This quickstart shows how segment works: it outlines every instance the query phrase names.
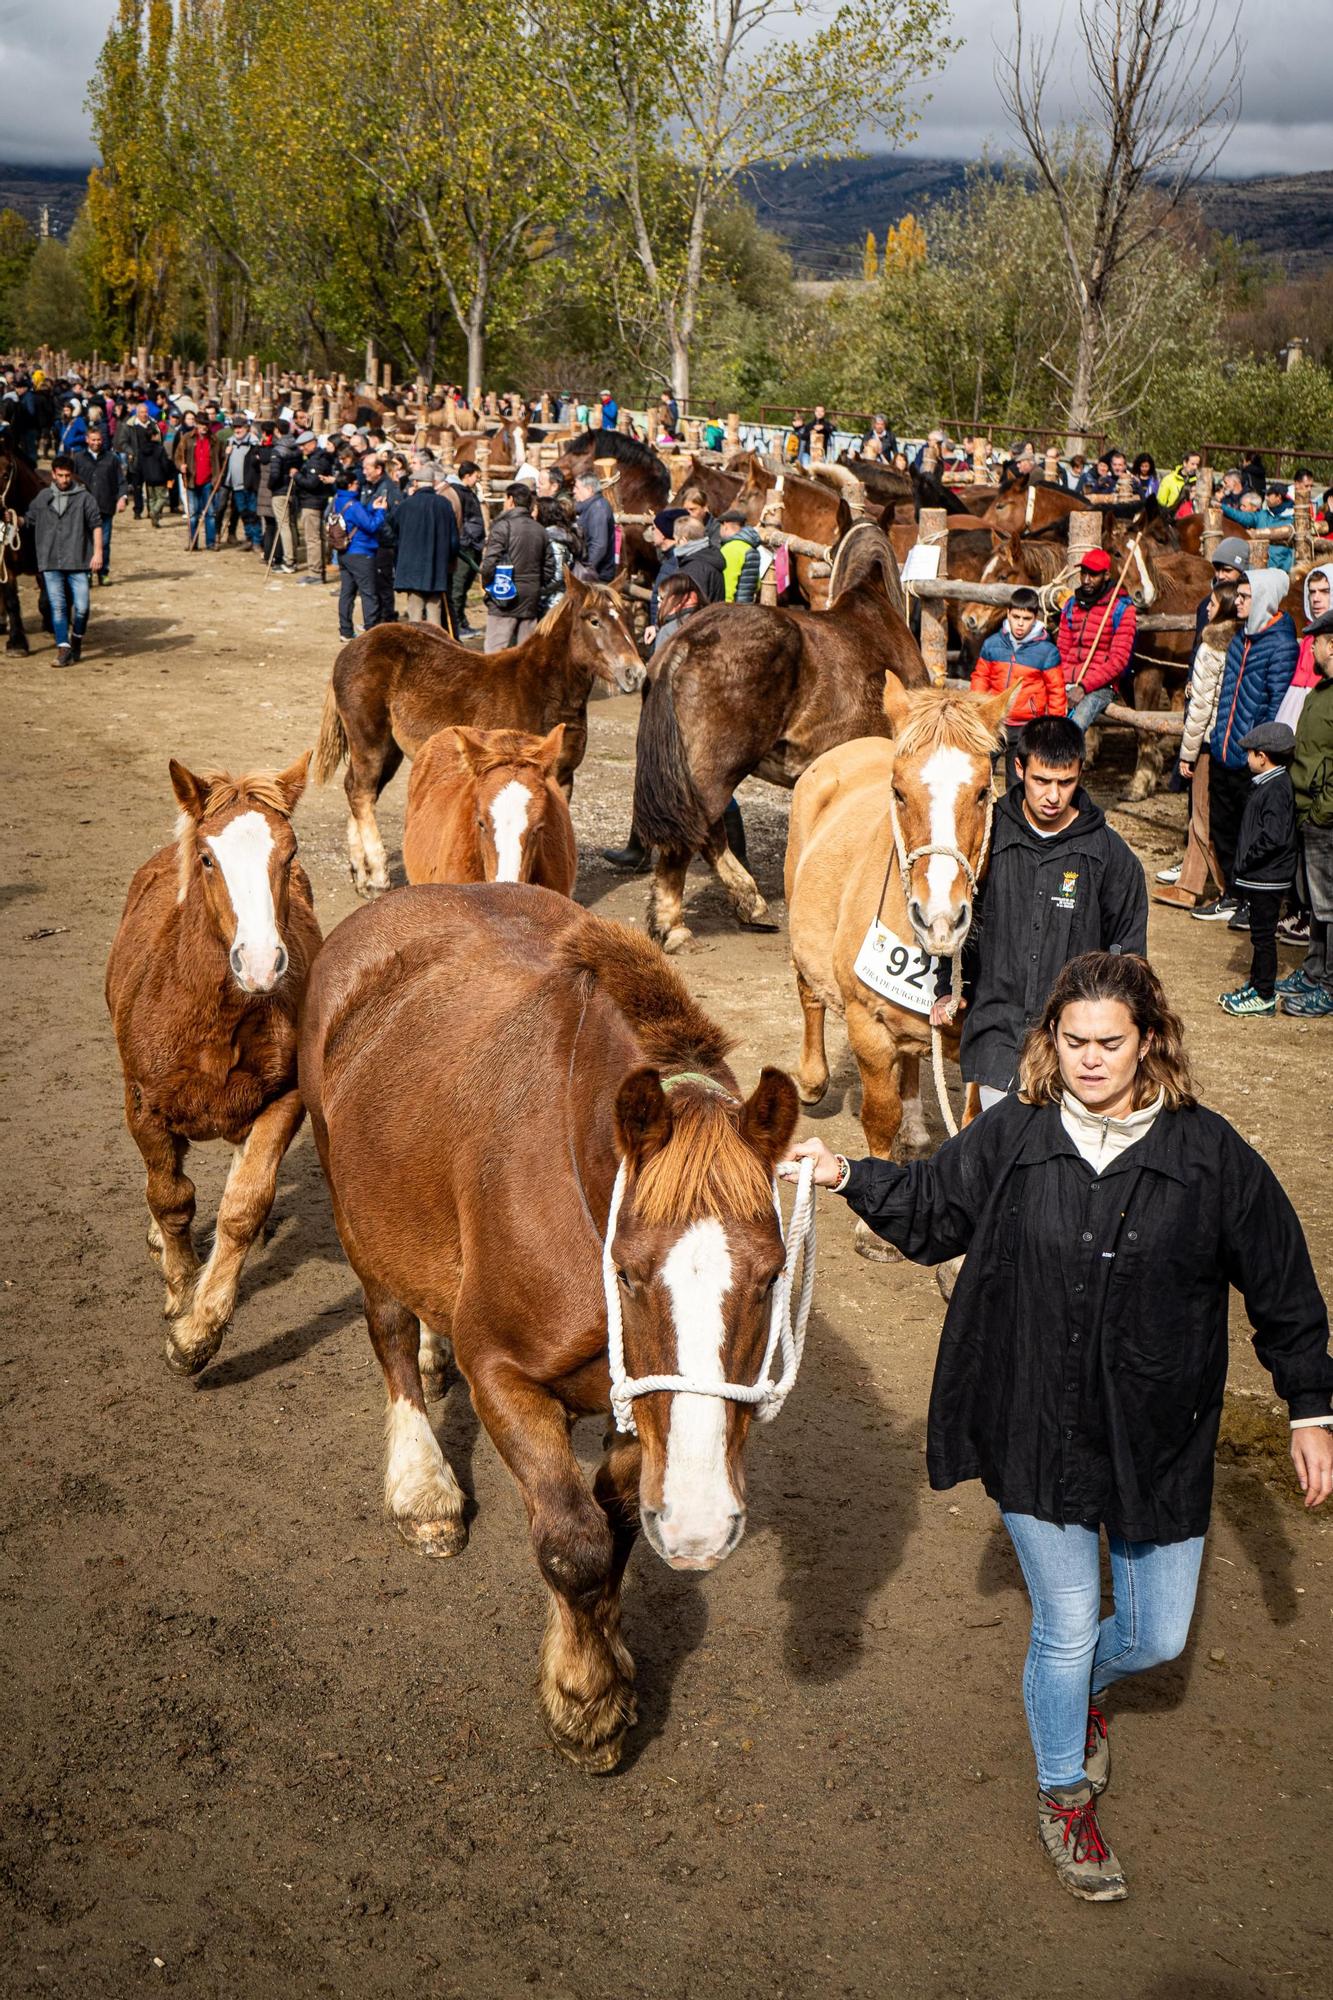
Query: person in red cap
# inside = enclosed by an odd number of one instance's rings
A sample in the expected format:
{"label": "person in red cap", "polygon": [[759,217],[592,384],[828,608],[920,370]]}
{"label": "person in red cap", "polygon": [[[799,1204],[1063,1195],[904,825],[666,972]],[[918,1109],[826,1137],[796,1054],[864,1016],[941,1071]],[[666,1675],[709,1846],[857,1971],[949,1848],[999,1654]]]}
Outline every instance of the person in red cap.
{"label": "person in red cap", "polygon": [[1057,644],[1066,682],[1067,713],[1085,734],[1111,701],[1118,681],[1130,665],[1138,621],[1132,600],[1115,586],[1111,554],[1101,548],[1093,548],[1082,557],[1079,584],[1061,612],[1057,634]]}

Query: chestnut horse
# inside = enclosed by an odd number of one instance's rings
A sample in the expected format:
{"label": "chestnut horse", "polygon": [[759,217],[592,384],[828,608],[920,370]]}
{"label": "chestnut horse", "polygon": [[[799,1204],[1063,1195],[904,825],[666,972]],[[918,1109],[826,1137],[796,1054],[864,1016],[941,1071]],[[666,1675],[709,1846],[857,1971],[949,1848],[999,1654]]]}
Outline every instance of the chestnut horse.
{"label": "chestnut horse", "polygon": [[0,425],[0,615],[7,630],[6,653],[28,655],[30,648],[22,612],[19,577],[29,576],[37,578],[39,607],[43,624],[50,628],[44,582],[37,570],[33,532],[24,519],[28,506],[49,483],[49,475],[36,472],[18,450],[8,426]]}
{"label": "chestnut horse", "polygon": [[[929,1006],[935,995],[932,955],[961,953],[987,863],[992,809],[992,758],[1012,691],[984,697],[933,687],[908,692],[891,671],[885,678],[882,708],[893,739],[865,738],[844,743],[815,760],[795,786],[784,870],[791,952],[805,1031],[796,1087],[804,1104],[819,1103],[830,1081],[824,1038],[827,1008],[843,1014],[862,1083],[861,1121],[870,1153],[887,1159],[901,1133],[904,1152],[915,1158],[930,1150],[921,1101],[920,1065],[930,1052]],[[856,966],[877,915],[893,941],[880,937],[880,959],[903,978],[904,1005],[861,979]],[[882,1261],[886,1246],[861,1223],[854,1236],[861,1253]],[[943,1030],[946,1050],[957,1058],[959,1030]]]}
{"label": "chestnut horse", "polygon": [[430,737],[417,755],[410,775],[403,841],[403,861],[411,883],[530,882],[572,896],[577,870],[577,846],[568,804],[554,777],[562,746],[563,725],[558,724],[544,739],[514,730],[480,731],[449,727]]}
{"label": "chestnut horse", "polygon": [[566,591],[527,639],[515,647],[479,656],[431,625],[399,623],[378,626],[343,645],[337,656],[326,698],[312,775],[324,784],[346,757],[345,789],[349,805],[348,844],[352,879],[359,894],[379,893],[389,887],[388,864],[374,805],[406,754],[411,757],[434,732],[452,724],[513,728],[544,736],[559,723],[565,724],[556,776],[568,796],[586,747],[588,697],[595,679],[629,693],[641,687],[644,673],[624,600],[615,590],[566,576]]}
{"label": "chestnut horse", "polygon": [[641,841],[658,849],[648,908],[649,931],[669,952],[680,948],[692,935],[682,921],[683,886],[690,859],[700,853],[716,871],[742,923],[770,927],[767,906],[752,876],[729,848],[722,815],[738,784],[751,774],[790,788],[815,756],[849,738],[885,731],[880,692],[886,663],[910,686],[926,685],[928,675],[904,619],[901,584],[891,548],[879,530],[866,522],[853,530],[839,551],[833,605],[823,613],[788,607],[717,605],[692,615],[651,668],[638,730],[633,823]]}
{"label": "chestnut horse", "polygon": [[[148,1245],[166,1280],[167,1360],[175,1371],[194,1375],[216,1354],[232,1314],[242,1267],[271,1210],[280,1163],[304,1116],[296,1075],[296,1020],[310,966],[322,944],[310,886],[299,861],[290,818],[306,783],[308,753],[280,773],[196,775],[172,759],[169,772],[180,809],[176,842],[158,852],[134,876],[107,966],[106,995],[123,1069],[126,1122],[147,1166]],[[190,1144],[223,1138],[235,1151],[218,1212],[214,1244],[202,1272],[193,1242],[194,1189],[183,1168]]]}
{"label": "chestnut horse", "polygon": [[[300,1076],[344,1248],[363,1286],[366,1318],[388,1391],[385,1507],[401,1535],[424,1555],[453,1556],[467,1543],[463,1495],[427,1421],[420,1369],[422,1331],[449,1340],[478,1415],[521,1491],[550,1604],[538,1693],[549,1736],[568,1758],[594,1772],[613,1768],[634,1718],[634,1666],[619,1634],[621,1579],[638,1529],[674,1569],[710,1570],[740,1542],[746,1516],[743,1458],[751,1405],[731,1398],[760,1377],[784,1252],[771,1179],[799,1115],[793,1082],[769,1068],[745,1099],[725,1061],[730,1044],[645,937],[528,885],[406,888],[341,923],[317,963],[301,1021]],[[614,1308],[628,1380],[618,1371],[621,1428],[633,1410],[638,1434],[612,1437],[590,1490],[570,1446],[572,1420],[606,1411],[612,1398],[608,1313]]]}

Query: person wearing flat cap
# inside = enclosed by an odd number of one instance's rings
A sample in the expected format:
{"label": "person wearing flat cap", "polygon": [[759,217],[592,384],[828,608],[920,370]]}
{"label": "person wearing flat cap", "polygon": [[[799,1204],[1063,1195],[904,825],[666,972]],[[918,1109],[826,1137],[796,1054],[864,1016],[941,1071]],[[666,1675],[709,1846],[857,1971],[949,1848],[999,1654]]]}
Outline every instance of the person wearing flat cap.
{"label": "person wearing flat cap", "polygon": [[1295,747],[1295,733],[1284,723],[1269,721],[1254,726],[1240,741],[1250,773],[1250,786],[1238,832],[1235,863],[1235,888],[1248,902],[1251,943],[1251,965],[1248,980],[1238,989],[1218,996],[1221,1008],[1233,1017],[1276,1013],[1277,927],[1283,901],[1296,879],[1298,852],[1296,810],[1290,769]]}
{"label": "person wearing flat cap", "polygon": [[1138,620],[1132,599],[1116,586],[1111,555],[1102,548],[1091,549],[1082,557],[1078,586],[1061,611],[1056,640],[1066,683],[1067,714],[1085,734],[1113,699],[1116,683],[1130,666]]}

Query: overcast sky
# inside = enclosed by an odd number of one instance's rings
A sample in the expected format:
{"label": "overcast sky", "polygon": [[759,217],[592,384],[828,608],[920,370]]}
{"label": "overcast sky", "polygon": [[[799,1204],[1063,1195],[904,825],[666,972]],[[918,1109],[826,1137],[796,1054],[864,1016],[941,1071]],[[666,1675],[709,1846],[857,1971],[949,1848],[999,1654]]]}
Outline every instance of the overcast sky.
{"label": "overcast sky", "polygon": [[[1278,0],[1271,11],[1249,4],[1242,14],[1248,41],[1243,113],[1219,167],[1232,175],[1333,168],[1333,0]],[[0,159],[22,164],[90,164],[93,158],[83,103],[87,80],[107,25],[115,13],[115,0],[0,0]],[[965,45],[933,83],[934,101],[925,107],[914,151],[927,155],[973,159],[984,149],[1003,150],[1011,142],[993,81],[994,37],[1008,29],[1008,9],[1002,0],[953,0],[953,32]],[[1077,116],[1073,35],[1067,24],[1064,33],[1070,56],[1053,72],[1051,102],[1060,117]],[[1023,0],[1024,20],[1038,33],[1052,33],[1063,11],[1074,20],[1076,0]]]}

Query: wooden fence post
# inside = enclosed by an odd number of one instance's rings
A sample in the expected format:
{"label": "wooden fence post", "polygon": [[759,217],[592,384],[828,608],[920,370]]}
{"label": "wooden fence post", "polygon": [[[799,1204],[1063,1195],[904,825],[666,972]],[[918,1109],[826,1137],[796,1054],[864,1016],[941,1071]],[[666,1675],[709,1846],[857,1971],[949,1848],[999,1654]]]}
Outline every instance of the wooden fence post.
{"label": "wooden fence post", "polygon": [[1296,497],[1294,504],[1293,527],[1293,567],[1299,569],[1309,568],[1314,560],[1314,551],[1311,504],[1309,498]]}
{"label": "wooden fence post", "polygon": [[1077,564],[1090,549],[1100,546],[1101,526],[1101,516],[1097,510],[1085,509],[1070,513],[1068,529],[1068,548],[1070,564]]}
{"label": "wooden fence post", "polygon": [[[941,681],[947,673],[948,614],[947,604],[922,597],[920,601],[920,644],[923,661],[933,681]],[[948,577],[948,515],[945,509],[923,508],[920,513],[917,541],[919,546],[931,546],[939,549],[938,578]]]}
{"label": "wooden fence post", "polygon": [[1266,536],[1248,536],[1249,557],[1248,568],[1266,568],[1269,563],[1269,543]]}

